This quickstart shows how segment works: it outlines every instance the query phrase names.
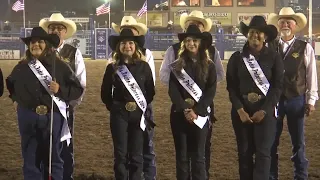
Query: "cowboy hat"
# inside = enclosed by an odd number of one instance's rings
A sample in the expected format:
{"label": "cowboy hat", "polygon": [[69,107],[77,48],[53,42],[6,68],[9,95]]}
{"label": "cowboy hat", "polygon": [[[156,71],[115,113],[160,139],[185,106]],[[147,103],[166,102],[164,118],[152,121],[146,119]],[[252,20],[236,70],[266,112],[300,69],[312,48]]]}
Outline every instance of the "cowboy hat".
{"label": "cowboy hat", "polygon": [[47,34],[47,32],[41,27],[34,27],[31,32],[31,36],[23,38],[20,39],[23,41],[28,47],[32,38],[39,38],[39,39],[48,41],[53,47],[57,48],[59,46],[60,42],[59,36],[55,34]]}
{"label": "cowboy hat", "polygon": [[147,29],[148,30],[146,25],[142,23],[138,23],[134,17],[132,16],[124,16],[122,19],[121,24],[120,26],[114,23],[112,23],[112,28],[113,28],[115,32],[119,34],[121,29],[121,28],[126,27],[132,27],[138,31],[138,34],[139,36],[144,35],[147,33]]}
{"label": "cowboy hat", "polygon": [[115,51],[118,44],[119,43],[124,40],[131,40],[136,42],[138,46],[138,47],[142,48],[144,45],[145,41],[145,37],[143,36],[134,36],[134,35],[131,29],[126,28],[122,30],[119,35],[113,35],[109,36],[108,41],[109,46],[113,52],[114,51]]}
{"label": "cowboy hat", "polygon": [[180,25],[183,30],[187,29],[186,28],[185,26],[187,21],[196,21],[201,22],[204,26],[204,31],[210,31],[210,30],[212,26],[212,20],[209,18],[205,19],[202,12],[197,10],[193,10],[189,15],[186,13],[181,14],[180,19]]}
{"label": "cowboy hat", "polygon": [[267,41],[272,41],[277,37],[278,33],[277,28],[273,25],[268,25],[265,20],[263,16],[254,16],[251,20],[249,25],[244,24],[246,23],[240,22],[240,31],[246,38],[250,29],[256,29],[260,31],[265,33],[267,37]]}
{"label": "cowboy hat", "polygon": [[193,37],[201,39],[205,48],[208,48],[212,43],[212,37],[210,33],[206,32],[204,32],[202,33],[198,27],[198,26],[192,24],[191,26],[190,24],[186,30],[186,32],[182,33],[178,33],[178,38],[181,43],[186,37]]}
{"label": "cowboy hat", "polygon": [[271,13],[268,18],[268,24],[272,24],[276,26],[279,30],[278,24],[278,20],[282,18],[291,18],[295,20],[297,24],[296,31],[297,32],[301,31],[307,24],[307,20],[306,16],[302,13],[295,13],[293,9],[290,7],[284,7],[280,10],[279,14]]}
{"label": "cowboy hat", "polygon": [[39,26],[46,30],[48,33],[48,28],[50,24],[61,24],[66,27],[67,31],[65,37],[65,39],[67,39],[73,36],[74,33],[76,32],[77,28],[76,24],[71,20],[65,19],[61,13],[54,13],[50,16],[49,20],[45,19],[41,19],[39,23]]}

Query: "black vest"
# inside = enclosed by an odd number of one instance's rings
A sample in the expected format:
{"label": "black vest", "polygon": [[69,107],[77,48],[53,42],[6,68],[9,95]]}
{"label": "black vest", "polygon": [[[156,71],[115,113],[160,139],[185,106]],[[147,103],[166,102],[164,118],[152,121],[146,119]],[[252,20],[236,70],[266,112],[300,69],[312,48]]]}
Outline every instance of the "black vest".
{"label": "black vest", "polygon": [[[174,51],[175,59],[179,58],[178,57],[178,52],[180,48],[181,43],[177,43],[172,45]],[[208,49],[210,58],[214,63],[215,50],[215,47],[211,45]]]}
{"label": "black vest", "polygon": [[283,93],[285,97],[289,99],[298,96],[305,94],[306,90],[306,67],[304,61],[304,54],[307,43],[301,40],[296,39],[291,48],[289,46],[288,50],[290,51],[284,53],[279,42],[280,41],[276,41],[277,45],[277,52],[281,55],[282,59],[283,59],[285,72],[284,73],[284,86]]}
{"label": "black vest", "polygon": [[77,48],[74,47],[68,44],[64,44],[63,48],[62,49],[59,54],[62,58],[62,60],[68,64],[75,73],[75,57],[77,49]]}

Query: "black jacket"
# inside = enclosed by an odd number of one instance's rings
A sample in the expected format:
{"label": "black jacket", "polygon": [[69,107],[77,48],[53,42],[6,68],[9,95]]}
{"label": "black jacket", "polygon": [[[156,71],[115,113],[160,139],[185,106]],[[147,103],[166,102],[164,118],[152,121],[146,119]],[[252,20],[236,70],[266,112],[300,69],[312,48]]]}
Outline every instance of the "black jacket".
{"label": "black jacket", "polygon": [[[244,102],[243,95],[253,92],[264,96],[253,80],[243,60],[243,56],[248,58],[249,52],[246,44],[242,52],[236,51],[231,57],[228,62],[227,69],[226,77],[227,83],[227,89],[229,93],[229,97],[233,107],[237,110],[244,107]],[[266,96],[266,98],[262,106],[260,109],[270,113],[274,108],[279,101],[280,96],[282,92],[283,82],[284,69],[283,62],[279,54],[272,49],[271,48],[263,47],[261,51],[259,56],[256,58],[263,72],[268,80],[270,84],[269,90]]]}
{"label": "black jacket", "polygon": [[[20,105],[33,111],[38,105],[45,105],[51,109],[51,96],[42,85],[32,71],[28,65],[29,60],[22,60],[16,65],[11,73],[6,80],[7,88],[9,92],[9,97]],[[55,64],[55,78],[60,87],[58,92],[54,95],[68,103],[69,101],[78,99],[82,95],[83,89],[80,83],[73,72],[67,64],[60,59],[56,59]],[[53,68],[53,64],[51,60],[52,56],[47,58],[43,58],[45,59],[40,61],[50,74],[52,77]],[[55,111],[58,112],[58,108],[54,108]]]}
{"label": "black jacket", "polygon": [[202,91],[202,95],[198,103],[195,103],[194,107],[192,107],[184,100],[188,98],[192,98],[191,96],[179,82],[174,74],[171,72],[170,76],[169,85],[169,94],[175,111],[182,111],[185,109],[192,108],[196,114],[201,116],[205,116],[209,115],[207,109],[210,105],[212,108],[213,100],[215,95],[217,82],[217,76],[215,66],[211,60],[208,67],[207,81],[206,82],[198,77],[199,71],[196,67],[194,62],[190,59],[186,59],[186,65],[184,69],[188,75],[192,78]]}

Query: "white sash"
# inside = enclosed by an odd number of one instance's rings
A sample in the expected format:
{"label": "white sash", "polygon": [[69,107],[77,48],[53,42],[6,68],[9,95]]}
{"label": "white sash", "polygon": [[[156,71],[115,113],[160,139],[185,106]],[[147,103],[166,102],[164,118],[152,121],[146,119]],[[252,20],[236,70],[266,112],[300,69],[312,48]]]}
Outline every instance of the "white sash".
{"label": "white sash", "polygon": [[127,89],[136,102],[136,103],[142,111],[143,113],[140,122],[140,127],[144,132],[146,128],[145,119],[144,115],[147,108],[147,103],[142,91],[131,73],[125,65],[120,65],[122,66],[119,66],[117,71],[116,72]]}
{"label": "white sash", "polygon": [[[193,79],[188,75],[184,69],[182,69],[181,72],[181,74],[177,74],[176,71],[172,70],[173,73],[176,77],[179,82],[192,97],[197,102],[199,101],[202,95],[202,91],[199,86],[195,83]],[[203,117],[198,115],[197,119],[195,120],[194,121],[194,122],[198,127],[202,129],[206,123],[209,118],[209,116]],[[212,112],[211,111],[211,109],[209,106],[207,109],[208,113]]]}
{"label": "white sash", "polygon": [[52,97],[60,112],[64,119],[65,119],[63,124],[60,141],[62,142],[66,140],[68,145],[70,144],[71,134],[68,126],[67,119],[67,104],[62,100],[55,96],[54,95],[50,90],[49,87],[50,82],[52,81],[52,77],[51,76],[47,70],[42,64],[39,60],[33,60],[28,63],[28,64],[30,68],[36,76],[42,85],[51,96]]}
{"label": "white sash", "polygon": [[[243,60],[247,68],[247,69],[251,76],[257,86],[265,96],[267,95],[270,85],[269,81],[268,80],[262,70],[259,64],[253,55],[251,55],[250,53],[249,58],[243,57]],[[275,114],[276,118],[278,116],[277,109],[276,107],[275,109]]]}

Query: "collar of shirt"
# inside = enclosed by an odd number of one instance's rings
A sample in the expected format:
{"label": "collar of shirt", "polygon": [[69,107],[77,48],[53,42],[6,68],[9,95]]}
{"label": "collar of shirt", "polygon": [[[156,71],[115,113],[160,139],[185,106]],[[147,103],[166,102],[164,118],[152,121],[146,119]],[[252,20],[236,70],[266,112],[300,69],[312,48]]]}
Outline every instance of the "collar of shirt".
{"label": "collar of shirt", "polygon": [[280,38],[279,43],[283,46],[289,46],[293,43],[296,38],[296,36],[293,36],[293,38],[291,40],[287,41],[286,42],[281,39],[283,38]]}
{"label": "collar of shirt", "polygon": [[64,40],[62,44],[61,45],[61,47],[60,45],[57,49],[58,52],[60,52],[64,46],[65,42]]}

